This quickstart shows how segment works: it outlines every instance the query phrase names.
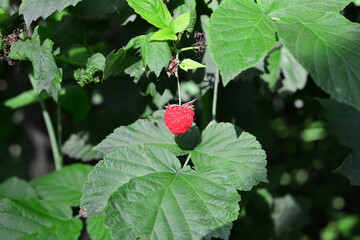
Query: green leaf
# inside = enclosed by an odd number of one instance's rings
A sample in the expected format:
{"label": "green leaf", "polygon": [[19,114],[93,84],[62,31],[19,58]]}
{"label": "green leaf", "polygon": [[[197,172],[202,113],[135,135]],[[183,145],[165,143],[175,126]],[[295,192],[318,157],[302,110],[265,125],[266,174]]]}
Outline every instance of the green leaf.
{"label": "green leaf", "polygon": [[285,93],[289,92],[292,93],[296,91],[304,88],[307,81],[307,77],[308,73],[303,67],[293,56],[287,49],[286,47],[282,47],[281,50],[281,62],[280,64],[282,72],[284,76],[284,80],[282,82],[283,86],[282,87],[279,91]]}
{"label": "green leaf", "polygon": [[343,162],[334,172],[341,174],[349,179],[351,185],[355,185],[360,186],[360,151],[359,153],[358,150],[351,153],[347,156]]}
{"label": "green leaf", "polygon": [[[192,32],[195,24],[197,15],[196,12],[196,0],[184,0],[183,3],[184,4],[179,5],[174,9],[173,13],[174,17],[177,17],[185,13],[190,13],[190,20],[188,25],[186,28],[186,29],[188,32]],[[181,3],[180,1],[179,4]]]}
{"label": "green leaf", "polygon": [[37,197],[35,190],[31,184],[23,180],[16,177],[12,177],[0,184],[0,200],[3,198],[8,198],[16,200],[27,200],[36,199]]}
{"label": "green leaf", "polygon": [[120,148],[113,152],[106,155],[103,160],[98,163],[91,172],[83,188],[83,195],[81,201],[81,208],[85,216],[101,215],[103,210],[107,204],[110,195],[121,186],[133,178],[156,172],[175,172],[181,169],[179,161],[175,156],[165,149],[154,146],[128,146],[130,147]]}
{"label": "green leaf", "polygon": [[284,0],[259,0],[258,3],[261,8],[271,17],[279,18],[293,16],[291,17],[296,17],[310,13],[315,13],[338,12],[347,6],[351,1],[351,0],[301,0],[294,1]]}
{"label": "green leaf", "polygon": [[170,13],[162,0],[127,0],[128,3],[140,16],[151,24],[159,28],[165,28],[171,25],[172,19]]}
{"label": "green leaf", "polygon": [[275,44],[275,26],[271,20],[265,13],[261,11],[258,5],[252,0],[227,0],[222,2],[218,9],[212,14],[209,23],[209,39],[210,51],[214,60],[221,72],[224,85],[227,85],[231,79],[232,79],[242,71],[250,67],[259,61]]}
{"label": "green leaf", "polygon": [[105,216],[103,215],[99,216],[97,216],[89,218],[88,217],[86,221],[87,223],[87,230],[91,240],[112,240],[111,236],[110,235],[110,230],[104,226]]}
{"label": "green leaf", "polygon": [[[20,108],[34,103],[38,102],[38,95],[33,89],[24,92],[16,96],[5,101],[4,104],[7,107],[14,109]],[[42,97],[47,97],[44,95],[42,95]]]}
{"label": "green leaf", "polygon": [[174,31],[170,28],[163,28],[165,29],[161,29],[154,33],[150,38],[150,40],[156,40],[160,41],[167,40],[177,40],[177,36],[176,36]]}
{"label": "green leaf", "polygon": [[360,180],[360,159],[359,155],[360,149],[360,140],[359,138],[360,128],[359,124],[360,120],[360,111],[350,106],[336,101],[332,99],[319,99],[319,101],[324,108],[323,114],[327,121],[327,128],[330,132],[341,144],[351,148],[355,151],[347,156],[343,163],[334,171],[339,173],[350,179],[350,183],[354,185],[360,185],[359,178]]}
{"label": "green leaf", "polygon": [[[121,49],[117,50],[113,50],[108,56],[107,54],[103,78],[105,80],[112,76],[120,76],[125,74],[124,71],[133,64],[139,61],[138,57],[134,55],[133,51],[130,49]],[[130,41],[129,43],[133,44],[135,43]]]}
{"label": "green leaf", "polygon": [[66,204],[72,206],[79,206],[82,193],[82,188],[92,167],[87,165],[81,164],[72,164],[74,165],[67,166],[57,171],[41,177],[32,180],[31,182],[40,196],[45,200],[49,201],[53,201],[57,203],[61,203]]}
{"label": "green leaf", "polygon": [[152,42],[151,43],[149,35],[147,37],[143,39],[141,46],[141,54],[144,65],[149,67],[150,70],[154,72],[157,77],[159,76],[163,68],[167,67],[172,57],[171,52],[169,46],[167,42]]}
{"label": "green leaf", "polygon": [[20,238],[19,240],[34,240],[55,239],[61,239],[78,240],[80,236],[82,227],[82,223],[80,219],[78,218],[73,218],[55,225],[49,227],[42,230]]}
{"label": "green leaf", "polygon": [[40,17],[46,18],[56,11],[60,12],[61,11],[67,7],[71,5],[75,6],[77,3],[81,1],[82,0],[64,0],[60,1],[56,0],[35,0],[37,1],[29,0],[23,0],[19,8],[19,13],[23,15],[24,16],[24,20],[28,28],[30,28],[31,23],[36,20]]}
{"label": "green leaf", "polygon": [[80,86],[83,86],[91,82],[96,82],[94,83],[100,82],[100,80],[99,76],[95,76],[95,73],[100,71],[103,72],[105,68],[105,63],[106,59],[101,53],[97,53],[88,58],[86,65],[86,69],[78,69],[74,71],[74,77]]}
{"label": "green leaf", "polygon": [[254,186],[260,182],[267,182],[266,173],[266,154],[261,148],[261,146],[254,136],[246,132],[236,128],[235,126],[229,123],[210,123],[204,131],[203,131],[200,144],[191,152],[191,158],[197,170],[199,170],[210,167],[216,168],[222,171],[224,175],[229,176],[229,182],[234,185],[237,189],[248,191]]}
{"label": "green leaf", "polygon": [[360,0],[354,0],[353,2],[356,6],[360,6]]}
{"label": "green leaf", "polygon": [[206,66],[191,59],[184,59],[184,61],[183,59],[179,65],[180,68],[186,71],[193,69],[201,68],[205,68]]}
{"label": "green leaf", "polygon": [[228,239],[232,225],[231,222],[237,219],[239,208],[238,202],[240,198],[235,189],[227,182],[225,178],[216,171],[195,172],[188,168],[180,172],[174,173],[159,172],[136,178],[119,188],[109,199],[109,203],[105,210],[105,223],[111,230],[111,235],[113,239],[135,239],[139,238],[150,239],[174,239],[181,240],[209,238],[212,236],[216,238]]}
{"label": "green leaf", "polygon": [[62,152],[68,156],[75,159],[80,159],[80,160],[85,162],[90,161],[95,159],[99,159],[103,157],[103,154],[100,152],[92,149],[93,145],[87,143],[89,138],[89,134],[72,134],[68,140],[63,144],[62,148]]}
{"label": "green leaf", "polygon": [[70,112],[76,123],[80,124],[79,123],[85,120],[88,115],[90,111],[91,105],[90,99],[85,90],[78,86],[74,85],[69,85],[67,86],[61,90],[61,93],[59,97],[59,104],[65,109]]}
{"label": "green leaf", "polygon": [[[165,124],[163,117],[164,111],[156,112],[153,119],[141,119],[130,125],[126,126],[122,126],[114,130],[114,132],[107,136],[101,143],[97,145],[94,149],[106,154],[115,150],[120,147],[135,145],[150,145],[162,147],[167,149],[171,152],[177,155],[183,155],[187,153],[191,149],[194,147],[192,144],[179,144],[177,140],[176,135],[172,134]],[[193,139],[197,139],[198,135],[196,131],[189,131],[182,135],[190,135]]]}
{"label": "green leaf", "polygon": [[19,41],[12,45],[11,50],[9,57],[15,60],[28,60],[32,63],[34,70],[34,79],[36,91],[39,93],[43,90],[47,90],[45,91],[56,100],[60,89],[61,88],[60,83],[62,79],[62,74],[60,70],[56,65],[52,52],[53,41],[46,39],[41,46],[40,37],[37,32],[37,28],[35,28],[33,35],[31,40],[23,41]]}
{"label": "green leaf", "polygon": [[[59,239],[78,239],[81,229],[81,221],[78,219],[72,221],[72,213],[71,208],[61,202],[53,203],[38,200],[22,201],[18,201],[7,199],[3,199],[0,203],[0,234],[3,239],[11,240],[20,239],[50,239],[48,238],[43,238],[40,236],[61,236],[65,238],[57,238]],[[72,224],[67,224],[69,220]],[[64,225],[68,226],[64,230]],[[40,238],[34,238],[35,236]]]}
{"label": "green leaf", "polygon": [[298,20],[288,18],[278,22],[279,36],[287,48],[292,54],[310,74],[316,83],[325,91],[338,101],[349,104],[360,110],[360,96],[356,90],[360,88],[360,43],[359,39],[360,33],[360,25],[356,23],[352,23],[338,13],[327,13],[325,14],[311,14],[300,16]]}
{"label": "green leaf", "polygon": [[268,85],[269,89],[273,91],[275,88],[275,86],[280,76],[280,66],[281,53],[280,49],[275,49],[274,51],[270,52],[268,57],[266,58],[267,64],[268,62],[266,71],[267,70],[261,77],[264,81],[268,83]]}
{"label": "green leaf", "polygon": [[173,21],[170,26],[173,31],[173,32],[178,33],[178,32],[182,32],[189,26],[190,22],[190,13],[188,12],[182,14]]}

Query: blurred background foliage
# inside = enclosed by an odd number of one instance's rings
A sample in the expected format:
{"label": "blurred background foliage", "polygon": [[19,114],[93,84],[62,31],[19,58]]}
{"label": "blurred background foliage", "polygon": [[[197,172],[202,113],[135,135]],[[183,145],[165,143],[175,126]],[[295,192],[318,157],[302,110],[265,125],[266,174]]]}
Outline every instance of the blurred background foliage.
{"label": "blurred background foliage", "polygon": [[[360,187],[350,185],[348,179],[334,172],[352,150],[340,145],[327,128],[321,105],[315,98],[329,98],[308,76],[305,86],[296,91],[284,91],[285,83],[281,74],[271,83],[271,70],[272,60],[269,55],[263,61],[268,68],[252,68],[242,73],[225,87],[220,86],[218,100],[218,121],[231,122],[256,136],[267,153],[269,184],[259,184],[252,192],[242,192],[241,213],[232,230],[231,239],[345,239],[360,240]],[[43,36],[47,36],[54,41],[54,49],[58,66],[63,69],[63,80],[64,94],[60,97],[63,151],[67,153],[65,164],[76,162],[76,157],[95,165],[98,153],[85,157],[65,145],[68,139],[87,146],[89,150],[118,126],[132,123],[139,118],[148,116],[154,111],[176,101],[176,78],[168,78],[164,70],[158,78],[152,73],[146,77],[146,71],[134,68],[125,70],[126,74],[101,81],[101,73],[95,69],[78,71],[79,79],[99,80],[81,87],[74,79],[74,70],[85,69],[89,57],[96,53],[102,53],[105,57],[113,50],[125,46],[132,38],[153,30],[149,24],[139,17],[122,1],[107,0],[100,5],[94,0],[84,0],[75,6],[71,6],[64,11],[52,15],[46,19],[37,21]],[[0,182],[14,175],[27,180],[46,174],[54,169],[46,131],[38,103],[14,109],[0,104]],[[212,85],[214,70],[208,51],[204,57],[188,51],[182,55],[204,62],[209,68],[187,72],[179,71],[184,101],[196,98],[196,124],[203,130],[211,119]],[[20,62],[11,67],[4,60],[0,66],[0,103],[32,88],[26,77],[31,68],[30,63]],[[197,19],[194,29],[200,32],[205,31],[208,17],[218,4],[218,0],[197,0]],[[10,2],[3,0],[1,4],[0,21],[17,11],[18,1]],[[360,12],[356,2],[345,8],[344,15],[352,21],[360,23]],[[55,123],[57,109],[52,99],[47,99],[46,103]],[[196,41],[190,33],[188,38],[183,38],[181,46],[189,46]],[[173,10],[179,5],[178,1],[167,1],[168,8]],[[2,29],[2,35],[8,34]]]}

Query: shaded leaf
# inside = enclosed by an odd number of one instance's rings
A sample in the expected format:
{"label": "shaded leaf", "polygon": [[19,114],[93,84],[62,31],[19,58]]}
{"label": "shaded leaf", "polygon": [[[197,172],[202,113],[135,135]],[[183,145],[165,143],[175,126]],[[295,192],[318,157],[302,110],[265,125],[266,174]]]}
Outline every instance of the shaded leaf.
{"label": "shaded leaf", "polygon": [[19,13],[23,15],[24,17],[25,22],[28,28],[30,28],[31,23],[36,20],[40,17],[44,18],[44,19],[51,15],[53,13],[57,11],[59,12],[71,5],[75,6],[77,3],[81,1],[82,0],[64,0],[60,1],[56,0],[35,0],[37,1],[29,0],[23,0],[19,8]]}
{"label": "shaded leaf", "polygon": [[109,196],[121,186],[133,178],[156,172],[175,172],[181,169],[179,161],[175,156],[165,149],[154,146],[130,146],[128,147],[121,148],[106,155],[103,160],[98,163],[91,172],[83,188],[83,195],[81,201],[81,208],[87,217],[97,215],[101,215],[103,210],[107,204]]}
{"label": "shaded leaf", "polygon": [[45,200],[49,201],[53,201],[57,203],[61,203],[66,204],[72,206],[77,206],[80,204],[80,200],[82,193],[82,188],[92,167],[87,165],[81,164],[72,164],[74,165],[67,166],[57,171],[41,177],[32,180],[31,183],[35,188],[39,195]]}
{"label": "shaded leaf", "polygon": [[110,231],[109,229],[104,226],[104,224],[105,216],[103,215],[101,216],[97,216],[89,218],[88,217],[86,221],[87,223],[87,230],[91,239],[92,240],[111,240]]}
{"label": "shaded leaf", "polygon": [[134,55],[133,51],[130,49],[122,48],[124,49],[114,50],[109,54],[107,55],[106,59],[104,72],[103,77],[104,80],[112,76],[120,76],[125,74],[124,71],[133,64],[139,61],[138,57]]}
{"label": "shaded leaf", "polygon": [[97,54],[93,54],[87,61],[85,69],[78,69],[74,71],[74,77],[80,86],[83,86],[88,83],[92,82],[96,83],[101,81],[100,80],[99,76],[96,76],[95,73],[101,71],[99,72],[103,72],[105,68],[105,62],[106,60],[104,56],[100,53],[95,53]]}
{"label": "shaded leaf", "polygon": [[[62,236],[66,238],[58,238],[60,239],[78,239],[81,229],[81,221],[78,219],[72,220],[72,211],[67,205],[59,202],[53,203],[38,200],[22,201],[18,201],[7,199],[3,199],[0,203],[0,219],[3,219],[0,223],[0,234],[3,238],[8,240],[19,239],[36,239],[35,236],[41,239],[48,239],[39,237],[52,235],[55,236]],[[67,224],[69,220],[72,224]],[[64,229],[64,225],[69,225]]]}
{"label": "shaded leaf", "polygon": [[5,198],[7,198],[17,200],[27,200],[36,199],[37,197],[35,190],[31,184],[23,180],[16,177],[11,177],[5,181],[0,184],[0,199]]}
{"label": "shaded leaf", "polygon": [[151,24],[159,28],[165,28],[169,26],[171,24],[172,20],[170,13],[162,0],[127,0],[128,3],[140,16]]}
{"label": "shaded leaf", "polygon": [[[164,111],[160,111],[155,113],[154,118],[150,119],[141,119],[130,125],[126,126],[122,126],[114,130],[114,132],[107,136],[101,143],[97,145],[94,149],[106,154],[115,150],[120,147],[135,145],[150,145],[162,147],[167,149],[171,152],[177,155],[183,155],[187,153],[193,146],[186,144],[187,145],[178,144],[175,139],[176,135],[172,134],[165,124],[163,117]],[[194,139],[198,137],[197,132],[184,133],[192,135]]]}
{"label": "shaded leaf", "polygon": [[68,156],[75,159],[79,159],[85,162],[90,161],[95,159],[99,159],[103,157],[103,154],[100,152],[92,149],[93,145],[87,143],[89,138],[89,134],[72,134],[68,140],[63,144],[62,148],[62,152]]}
{"label": "shaded leaf", "polygon": [[350,180],[350,184],[360,186],[360,154],[357,150],[348,155],[343,162],[334,172],[342,174]]}
{"label": "shaded leaf", "polygon": [[280,76],[280,65],[281,53],[280,49],[275,49],[274,51],[270,52],[268,57],[266,58],[267,66],[265,66],[265,73],[261,75],[261,77],[264,81],[268,83],[268,85],[269,89],[273,91],[275,88],[275,86]]}
{"label": "shaded leaf", "polygon": [[121,187],[110,197],[108,206],[105,210],[105,224],[110,227],[112,239],[134,239],[138,238],[153,239],[178,239],[176,240],[200,239],[211,236],[224,239],[228,238],[232,226],[231,222],[237,218],[239,209],[237,202],[241,199],[235,189],[227,182],[225,178],[216,171],[196,172],[186,167],[186,169],[176,173],[159,172],[136,178]]}
{"label": "shaded leaf", "polygon": [[196,169],[200,170],[204,168],[213,167],[222,171],[224,175],[229,176],[229,182],[234,185],[237,189],[248,191],[254,186],[260,182],[267,182],[266,172],[266,154],[261,148],[261,146],[254,136],[246,132],[236,128],[235,126],[229,123],[210,123],[204,131],[203,131],[200,144],[191,152],[191,158],[194,163]]}
{"label": "shaded leaf", "polygon": [[259,61],[275,44],[275,34],[276,28],[272,21],[259,7],[253,0],[225,0],[211,16],[209,23],[209,39],[210,51],[214,60],[221,72],[224,85],[228,84],[231,79],[232,79],[242,71],[250,67]]}
{"label": "shaded leaf", "polygon": [[316,83],[325,91],[338,101],[346,103],[360,109],[360,96],[356,90],[360,88],[360,25],[349,21],[338,13],[329,12],[324,14],[309,14],[301,16],[296,19],[288,18],[278,21],[279,35],[284,44],[291,53],[310,74]]}
{"label": "shaded leaf", "polygon": [[60,70],[56,65],[52,52],[53,41],[46,39],[41,46],[40,40],[40,36],[38,34],[37,28],[35,28],[33,35],[31,40],[23,41],[19,41],[12,45],[11,50],[9,57],[15,60],[28,60],[32,63],[34,70],[34,79],[36,91],[39,93],[44,90],[51,96],[56,100],[61,87],[60,83],[62,79],[62,74]]}

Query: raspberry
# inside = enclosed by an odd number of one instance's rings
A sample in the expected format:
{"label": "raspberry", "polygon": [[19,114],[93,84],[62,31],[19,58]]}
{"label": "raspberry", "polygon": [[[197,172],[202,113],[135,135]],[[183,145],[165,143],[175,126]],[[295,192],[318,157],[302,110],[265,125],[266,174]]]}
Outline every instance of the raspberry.
{"label": "raspberry", "polygon": [[180,106],[181,105],[170,105],[166,107],[164,118],[166,124],[170,131],[174,134],[182,134],[186,132],[191,126],[194,120],[194,112],[193,105],[192,105],[195,100],[191,101]]}

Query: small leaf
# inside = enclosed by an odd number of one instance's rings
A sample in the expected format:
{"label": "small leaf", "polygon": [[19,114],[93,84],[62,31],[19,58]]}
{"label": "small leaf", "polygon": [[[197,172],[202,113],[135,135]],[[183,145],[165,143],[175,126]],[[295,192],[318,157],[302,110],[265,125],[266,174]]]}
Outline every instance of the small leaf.
{"label": "small leaf", "polygon": [[[115,150],[120,147],[135,145],[150,145],[162,147],[167,149],[171,152],[177,155],[183,155],[188,153],[188,151],[193,146],[185,145],[181,145],[176,142],[174,134],[172,134],[165,124],[163,117],[164,111],[154,112],[154,119],[141,119],[130,125],[126,126],[122,126],[114,130],[114,132],[107,136],[101,143],[97,145],[94,149],[106,154]],[[196,131],[185,133],[194,136],[191,138],[196,139],[198,136]]]}
{"label": "small leaf", "polygon": [[[8,240],[23,239],[49,239],[49,237],[62,236],[57,239],[64,239],[75,240],[79,237],[82,225],[80,220],[77,218],[72,220],[72,213],[71,208],[61,202],[51,203],[39,200],[18,201],[7,199],[0,200],[0,219],[2,220],[0,223],[0,229],[1,237]],[[64,225],[68,225],[65,228]]]}
{"label": "small leaf", "polygon": [[104,224],[105,216],[103,215],[101,216],[97,216],[89,218],[86,219],[87,225],[87,230],[91,240],[112,240],[111,236],[110,235],[110,230],[104,226]]}
{"label": "small leaf", "polygon": [[141,54],[144,65],[149,67],[150,70],[154,72],[157,77],[159,76],[163,68],[167,67],[172,57],[170,49],[168,43],[164,42],[152,42],[150,41],[150,37],[148,36],[148,37],[143,39],[141,47]]}
{"label": "small leaf", "polygon": [[95,73],[100,71],[103,72],[105,68],[105,58],[101,53],[97,53],[93,55],[87,60],[86,69],[78,69],[74,71],[74,77],[80,86],[83,86],[88,83],[93,82],[95,83],[100,82],[100,78],[97,76],[95,76]]}
{"label": "small leaf", "polygon": [[40,17],[46,18],[56,11],[60,12],[61,11],[67,7],[71,5],[75,6],[77,3],[81,1],[82,0],[64,0],[60,1],[56,0],[35,0],[37,1],[29,0],[23,0],[19,8],[19,14],[23,14],[25,22],[28,28],[30,28],[31,23],[36,20]]}
{"label": "small leaf", "polygon": [[[20,108],[34,103],[38,102],[38,95],[33,89],[24,92],[16,96],[5,101],[4,104],[7,107],[14,109]],[[44,95],[40,96],[44,98],[44,99],[48,97]]]}
{"label": "small leaf", "polygon": [[248,191],[254,186],[260,182],[267,182],[266,173],[266,154],[261,148],[261,146],[254,136],[244,131],[235,128],[235,126],[229,123],[210,123],[204,131],[203,131],[200,144],[191,152],[191,158],[197,170],[210,167],[219,169],[224,173],[222,174],[229,176],[229,183],[233,184],[238,189]]}
{"label": "small leaf", "polygon": [[280,76],[280,65],[281,53],[280,49],[275,49],[274,51],[270,52],[268,57],[264,60],[268,63],[267,66],[267,72],[262,75],[261,76],[261,77],[264,81],[268,83],[268,87],[272,92],[275,88],[275,86]]}
{"label": "small leaf", "polygon": [[12,177],[1,183],[0,188],[0,200],[3,198],[7,198],[15,200],[29,200],[36,199],[37,197],[35,190],[31,184],[23,180],[16,177]]}
{"label": "small leaf", "polygon": [[62,79],[62,74],[60,70],[56,65],[52,52],[52,48],[53,42],[47,38],[41,46],[40,41],[40,37],[38,34],[37,28],[35,28],[33,35],[31,40],[23,41],[19,41],[12,45],[11,50],[9,57],[15,60],[30,60],[33,66],[34,70],[34,79],[36,91],[39,93],[44,90],[56,100],[61,87],[60,83]]}
{"label": "small leaf", "polygon": [[81,207],[83,212],[86,212],[85,216],[101,215],[103,210],[107,204],[109,198],[112,193],[121,186],[133,178],[160,171],[163,172],[175,172],[181,169],[179,161],[175,156],[165,149],[153,146],[128,146],[130,147],[121,148],[105,156],[103,160],[98,163],[91,172],[83,188],[83,195],[81,201]]}
{"label": "small leaf", "polygon": [[166,40],[177,40],[177,36],[176,36],[174,31],[170,28],[163,28],[165,29],[161,29],[154,33],[150,38],[150,40],[154,41],[155,40],[161,41]]}
{"label": "small leaf", "polygon": [[228,239],[232,225],[231,222],[237,219],[239,208],[238,202],[240,198],[236,191],[226,180],[223,176],[219,175],[217,171],[193,171],[188,168],[177,173],[158,172],[141,177],[135,178],[128,183],[119,188],[116,192],[111,195],[108,205],[105,210],[105,223],[111,230],[111,235],[113,239],[134,239],[138,238],[151,239],[174,239],[181,240],[211,238],[211,236],[217,238]]}
{"label": "small leaf", "polygon": [[35,188],[38,193],[44,200],[58,202],[72,206],[77,206],[80,204],[80,200],[82,193],[82,189],[83,185],[86,180],[89,173],[92,169],[92,167],[87,165],[81,164],[72,164],[74,165],[67,166],[57,171],[41,177],[32,180],[31,184],[35,186]]}
{"label": "small leaf", "polygon": [[169,26],[171,24],[172,20],[170,13],[167,8],[163,1],[164,0],[127,0],[128,3],[140,16],[151,24],[159,28],[165,28]]}
{"label": "small leaf", "polygon": [[354,151],[346,157],[342,164],[337,168],[334,172],[341,174],[346,177],[350,180],[350,184],[353,185],[360,186],[360,152]]}
{"label": "small leaf", "polygon": [[205,68],[206,66],[202,64],[192,60],[193,59],[184,59],[179,65],[180,68],[186,71],[193,69],[200,68]]}
{"label": "small leaf", "polygon": [[178,33],[178,32],[182,32],[189,26],[190,22],[190,13],[188,12],[182,14],[173,21],[170,26],[173,31],[173,32]]}
{"label": "small leaf", "polygon": [[85,162],[90,161],[95,159],[99,159],[103,157],[103,154],[100,152],[92,149],[93,145],[88,144],[87,142],[89,138],[89,134],[72,134],[68,140],[63,144],[62,148],[62,152],[68,156],[75,159],[79,159]]}
{"label": "small leaf", "polygon": [[228,84],[230,80],[243,71],[257,63],[275,44],[275,33],[276,29],[274,24],[271,19],[267,16],[253,0],[227,0],[222,2],[218,9],[212,14],[209,23],[209,39],[210,51],[214,60],[221,72],[222,78],[224,85]]}
{"label": "small leaf", "polygon": [[[195,24],[196,22],[197,15],[196,10],[196,0],[185,0],[181,2],[178,3],[181,4],[177,6],[173,11],[173,16],[175,17],[185,13],[190,13],[190,20],[188,25],[186,28],[186,29],[188,32],[192,32]],[[183,3],[183,4],[180,3],[184,2]]]}
{"label": "small leaf", "polygon": [[304,88],[307,81],[308,72],[307,72],[302,66],[293,56],[287,49],[284,45],[281,49],[281,62],[280,64],[282,72],[284,76],[284,80],[282,82],[283,85],[281,89],[279,89],[280,92],[285,93],[289,92],[292,93],[296,91],[296,90],[300,90]]}

